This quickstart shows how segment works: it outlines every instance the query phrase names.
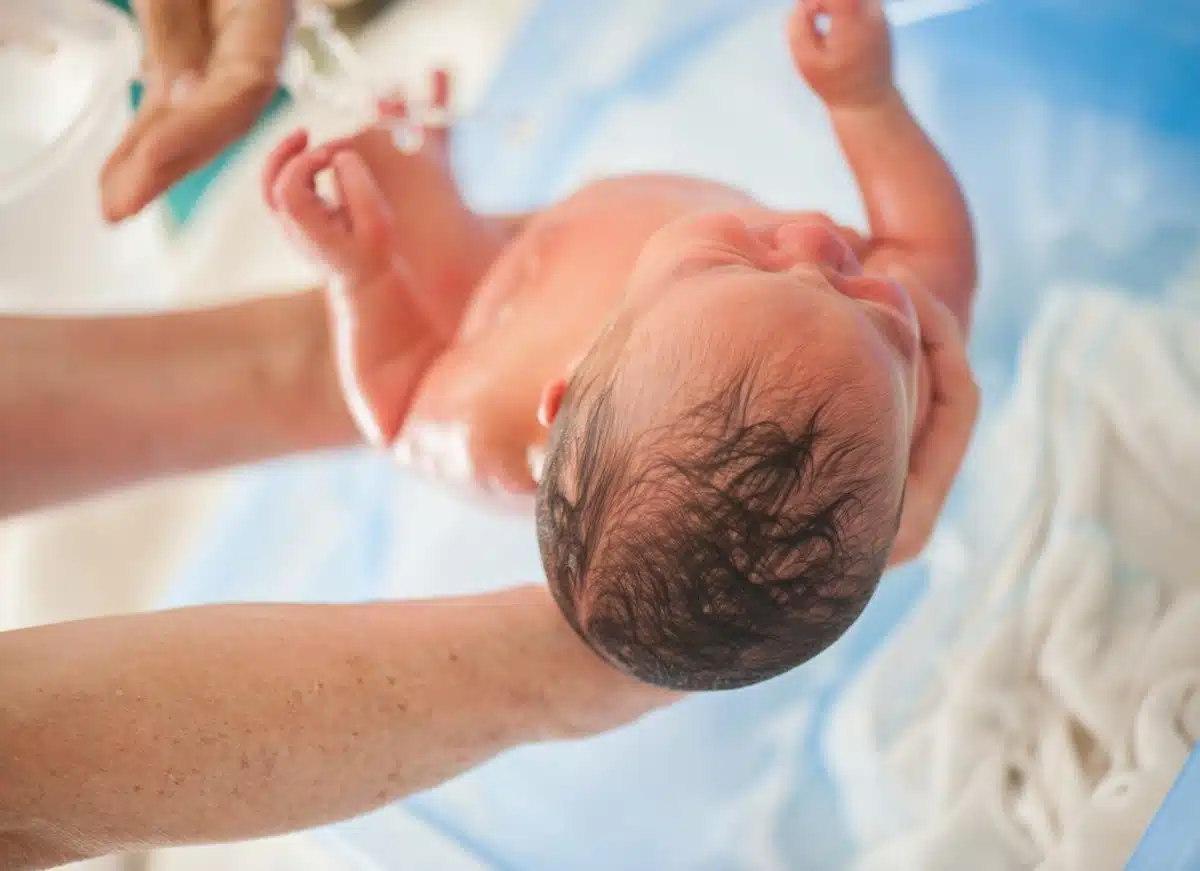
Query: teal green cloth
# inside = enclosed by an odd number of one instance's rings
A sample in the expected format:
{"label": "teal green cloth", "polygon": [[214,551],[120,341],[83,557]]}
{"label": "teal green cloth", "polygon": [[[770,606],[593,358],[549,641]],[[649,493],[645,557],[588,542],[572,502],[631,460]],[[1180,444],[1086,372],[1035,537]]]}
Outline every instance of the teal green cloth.
{"label": "teal green cloth", "polygon": [[[180,226],[186,224],[204,193],[240,151],[244,144],[244,138],[227,149],[211,162],[174,186],[166,195],[165,199],[171,215]],[[290,101],[286,94],[281,88],[275,95],[254,129],[258,129],[264,121]],[[136,82],[131,88],[131,102],[135,108],[140,104],[141,88]],[[107,0],[112,4],[128,12],[130,8],[129,0]]]}

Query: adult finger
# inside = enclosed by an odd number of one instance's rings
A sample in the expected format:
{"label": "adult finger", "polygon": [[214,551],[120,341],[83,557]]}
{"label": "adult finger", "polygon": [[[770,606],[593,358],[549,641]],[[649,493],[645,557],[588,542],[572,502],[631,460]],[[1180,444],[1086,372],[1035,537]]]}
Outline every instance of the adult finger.
{"label": "adult finger", "polygon": [[136,213],[178,181],[210,161],[249,130],[267,104],[273,91],[273,82],[249,79],[241,81],[227,79],[205,80],[182,105],[159,102],[145,106],[125,140],[105,165],[101,178],[106,216],[110,221],[117,221]]}
{"label": "adult finger", "polygon": [[949,308],[925,289],[913,273],[901,264],[889,264],[883,271],[909,289],[921,327],[922,352],[930,373],[929,411],[915,439],[910,455],[905,506],[891,561],[893,565],[912,559],[920,553],[931,535],[967,452],[979,409],[979,392],[971,372],[959,323]]}
{"label": "adult finger", "polygon": [[[146,134],[144,147],[147,161],[153,168],[172,162],[184,165],[189,173],[211,160],[249,131],[265,109],[274,92],[276,83],[273,77],[248,70],[243,72],[214,73],[200,86],[186,103],[175,107]],[[168,184],[178,179],[169,179]]]}
{"label": "adult finger", "polygon": [[294,14],[294,0],[207,0],[213,7],[214,31],[214,45],[210,62],[211,68],[226,69],[253,68],[263,74],[273,77],[280,67],[287,45]]}
{"label": "adult finger", "polygon": [[[149,64],[183,64],[198,32],[211,38],[202,76],[191,93],[184,93],[175,77],[175,86],[156,89],[141,123],[125,137],[107,166],[103,181],[106,216],[115,221],[135,213],[181,178],[211,160],[250,129],[273,95],[293,12],[291,0],[142,0],[144,20],[153,22],[154,32],[147,45],[158,46]],[[206,16],[208,32],[195,22],[194,13]]]}
{"label": "adult finger", "polygon": [[948,496],[970,443],[979,408],[979,394],[964,353],[959,349],[934,349],[929,355],[935,381],[926,428],[929,436],[917,444],[910,463],[910,481],[939,506]]}
{"label": "adult finger", "polygon": [[143,87],[141,103],[136,116],[102,167],[100,179],[102,207],[106,219],[115,222],[142,208],[140,190],[147,170],[136,156],[148,133],[159,124],[170,110],[171,102],[185,96],[197,84],[213,44],[205,0],[137,0],[134,7],[142,27],[145,47],[141,76]]}
{"label": "adult finger", "polygon": [[186,100],[172,106],[172,111],[146,135],[146,149],[151,160],[160,163],[192,156],[192,163],[197,166],[210,159],[248,131],[266,107],[274,92],[276,81],[272,74],[249,68],[236,69],[214,69]]}
{"label": "adult finger", "polygon": [[[958,324],[950,310],[930,293],[913,293],[922,329],[922,349],[931,373],[929,411],[921,431],[917,436],[910,459],[908,482],[909,502],[906,506],[898,548],[911,557],[921,550],[932,532],[967,452],[979,411],[979,392],[971,372]],[[913,279],[907,278],[911,288]]]}
{"label": "adult finger", "polygon": [[[927,543],[935,527],[968,449],[978,411],[978,393],[960,352],[945,352],[948,357],[931,364],[936,370],[933,377],[938,383],[922,436],[914,446],[907,484],[905,505],[890,564],[896,565],[916,557]],[[951,391],[943,392],[948,381],[959,382]]]}
{"label": "adult finger", "polygon": [[453,82],[449,69],[437,68],[431,75],[430,116],[426,123],[426,137],[439,147],[444,149],[449,143],[451,131],[451,121],[450,110],[453,94]]}
{"label": "adult finger", "polygon": [[917,294],[923,298],[917,303],[922,330],[922,349],[931,371],[931,392],[928,417],[924,429],[929,437],[919,440],[910,461],[910,479],[924,491],[942,500],[948,494],[967,449],[979,409],[979,391],[973,377],[957,321],[946,306],[930,294]]}
{"label": "adult finger", "polygon": [[100,174],[101,201],[104,217],[111,222],[119,221],[138,211],[142,206],[145,169],[137,158],[137,153],[148,131],[161,122],[169,107],[157,97],[143,100],[135,117],[118,144],[105,161]]}
{"label": "adult finger", "polygon": [[452,96],[453,87],[452,76],[447,68],[436,68],[431,75],[431,99],[433,107],[440,110],[448,110]]}
{"label": "adult finger", "polygon": [[143,72],[148,88],[152,90],[165,89],[172,80],[187,72],[198,75],[205,69],[213,38],[206,0],[136,0],[134,6],[143,34],[145,49]]}

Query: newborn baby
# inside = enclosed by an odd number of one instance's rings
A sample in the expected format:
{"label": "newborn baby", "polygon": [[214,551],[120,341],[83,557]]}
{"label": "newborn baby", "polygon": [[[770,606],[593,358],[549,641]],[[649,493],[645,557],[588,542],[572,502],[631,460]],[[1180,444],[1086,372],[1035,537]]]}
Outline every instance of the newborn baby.
{"label": "newborn baby", "polygon": [[[603,180],[534,215],[480,217],[463,204],[447,162],[447,130],[429,130],[420,154],[402,155],[382,127],[312,149],[301,132],[279,145],[265,170],[266,197],[287,229],[330,268],[332,316],[348,403],[366,435],[433,473],[498,493],[535,494],[538,536],[549,582],[567,620],[601,657],[642,681],[679,690],[726,689],[765,680],[802,663],[832,643],[861,613],[887,564],[909,558],[923,546],[964,452],[976,411],[976,394],[962,351],[976,275],[969,214],[953,177],[894,89],[888,27],[877,0],[806,0],[794,11],[788,37],[799,70],[823,101],[865,198],[871,233],[865,238],[815,213],[773,211],[725,185],[687,177],[643,175]],[[317,193],[317,176],[329,169],[335,188],[333,205]],[[435,79],[434,104],[446,106],[449,81]],[[403,102],[380,105],[384,115],[403,115]]]}

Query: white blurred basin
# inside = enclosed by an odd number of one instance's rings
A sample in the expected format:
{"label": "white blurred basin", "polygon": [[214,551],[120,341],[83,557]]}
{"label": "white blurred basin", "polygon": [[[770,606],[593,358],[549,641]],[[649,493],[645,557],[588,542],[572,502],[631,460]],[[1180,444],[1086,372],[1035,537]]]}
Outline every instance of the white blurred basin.
{"label": "white blurred basin", "polygon": [[152,304],[168,297],[163,265],[168,235],[159,210],[153,209],[115,228],[105,225],[99,211],[98,174],[107,154],[119,139],[131,116],[127,88],[139,60],[137,33],[127,17],[99,0],[23,0],[0,5],[0,81],[4,82],[4,99],[0,101],[0,309],[45,311],[114,309]]}

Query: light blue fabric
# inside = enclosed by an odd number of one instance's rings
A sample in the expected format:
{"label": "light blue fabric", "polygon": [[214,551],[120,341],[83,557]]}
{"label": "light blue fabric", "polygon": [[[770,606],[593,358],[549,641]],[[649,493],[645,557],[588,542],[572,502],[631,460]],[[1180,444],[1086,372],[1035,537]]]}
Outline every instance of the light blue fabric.
{"label": "light blue fabric", "polygon": [[[993,0],[969,11],[905,29],[897,34],[898,75],[917,112],[960,174],[977,216],[984,275],[972,351],[989,410],[1007,393],[1018,342],[1049,286],[1065,283],[1105,284],[1157,296],[1195,255],[1200,234],[1199,0],[1134,4],[1132,0]],[[691,700],[633,727],[595,740],[521,750],[413,800],[323,833],[385,869],[414,867],[397,827],[417,821],[463,849],[462,866],[532,871],[639,869],[828,869],[845,867],[851,850],[822,758],[828,702],[920,592],[925,572],[919,565],[890,575],[863,617],[841,643],[809,665],[763,687]],[[533,124],[532,136],[517,142],[483,123],[464,125],[456,157],[469,193],[480,206],[515,210],[542,203],[597,174],[643,169],[688,170],[743,185],[771,204],[823,208],[848,221],[861,210],[815,104],[789,66],[781,30],[788,3],[770,0],[543,0],[516,42],[487,102],[490,114],[518,114]],[[272,464],[244,475],[234,500],[174,589],[170,604],[233,599],[351,599],[473,591],[541,577],[531,523],[526,519],[494,517],[392,469],[384,458],[353,454]]]}
{"label": "light blue fabric", "polygon": [[1127,871],[1200,871],[1200,836],[1197,832],[1196,821],[1197,809],[1200,805],[1200,751],[1194,751],[1185,769],[1146,834],[1145,839],[1127,866]]}

